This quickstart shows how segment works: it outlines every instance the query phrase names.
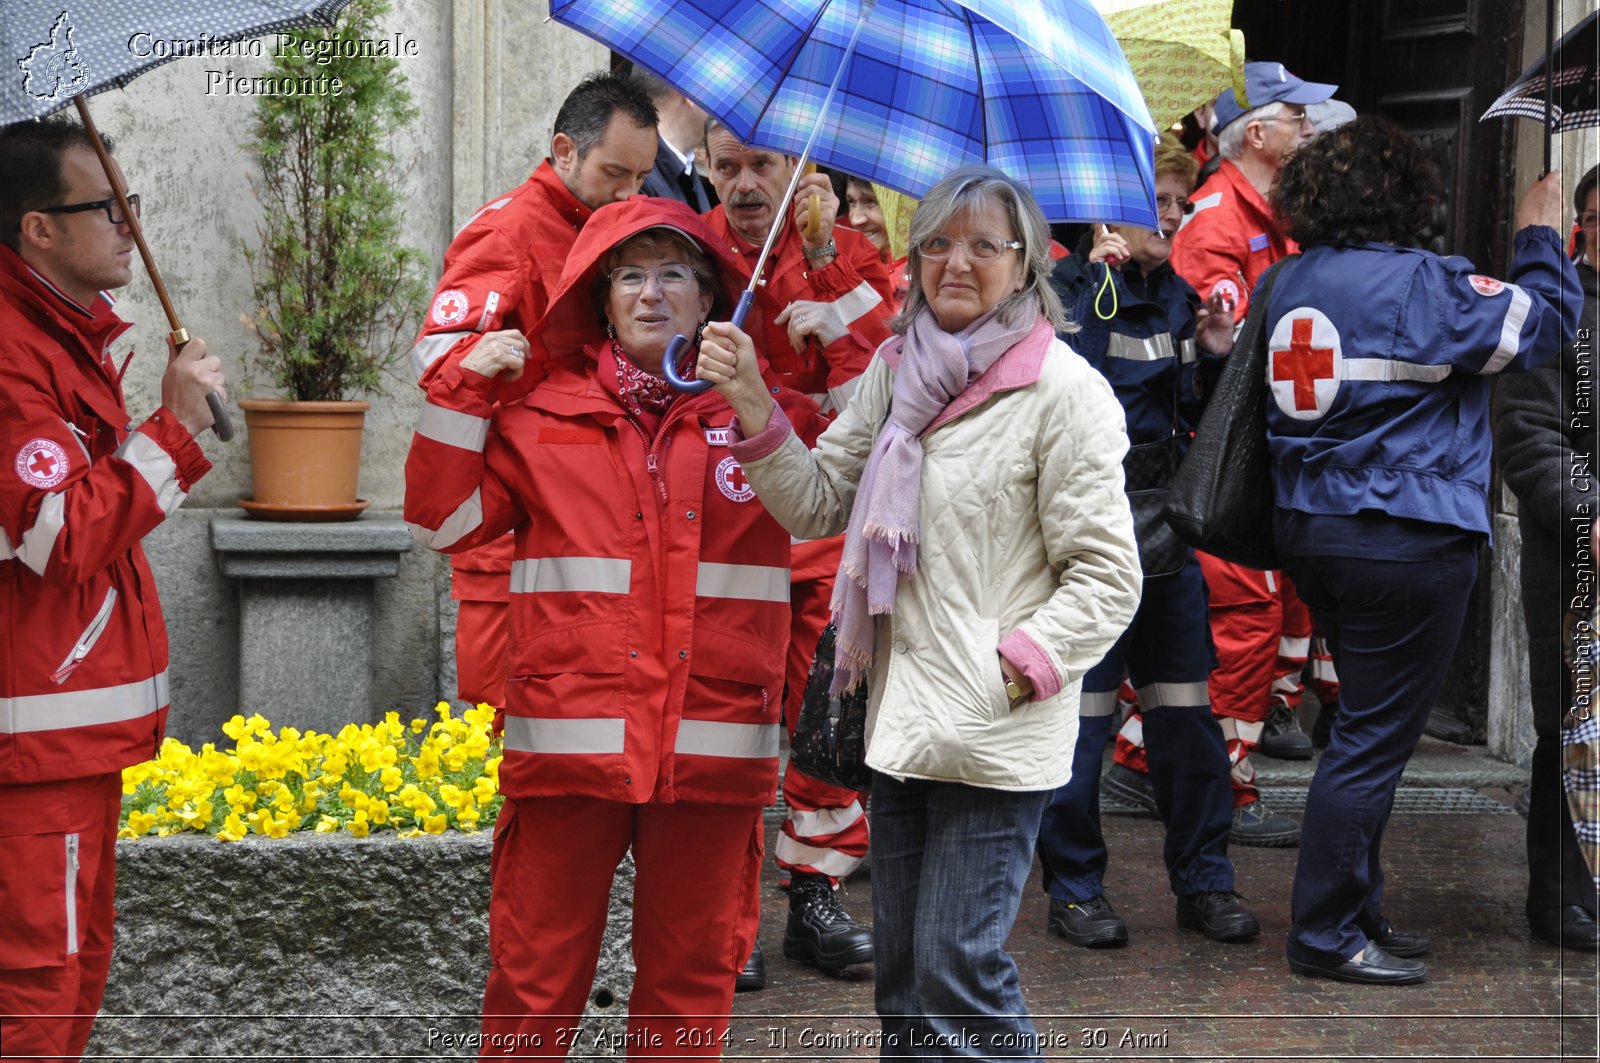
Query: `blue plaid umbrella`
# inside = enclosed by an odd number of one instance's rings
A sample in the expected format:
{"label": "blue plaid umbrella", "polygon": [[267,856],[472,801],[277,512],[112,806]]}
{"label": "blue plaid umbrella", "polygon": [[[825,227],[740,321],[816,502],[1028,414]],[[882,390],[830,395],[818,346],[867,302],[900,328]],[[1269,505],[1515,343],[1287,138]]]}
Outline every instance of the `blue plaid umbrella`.
{"label": "blue plaid umbrella", "polygon": [[550,15],[666,79],[749,144],[816,160],[914,196],[921,196],[955,166],[985,161],[1027,184],[1050,220],[1107,221],[1155,227],[1153,163],[1154,125],[1122,50],[1089,0],[714,0],[550,0]]}

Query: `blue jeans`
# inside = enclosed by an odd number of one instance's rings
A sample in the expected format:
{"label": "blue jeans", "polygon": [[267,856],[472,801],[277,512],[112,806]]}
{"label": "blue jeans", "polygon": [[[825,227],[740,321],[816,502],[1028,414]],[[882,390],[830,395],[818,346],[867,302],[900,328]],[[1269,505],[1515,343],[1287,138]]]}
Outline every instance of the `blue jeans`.
{"label": "blue jeans", "polygon": [[1020,992],[1017,967],[1004,946],[1019,910],[1043,811],[1052,791],[1005,791],[962,784],[911,779],[902,782],[875,772],[871,790],[873,828],[870,845],[873,886],[875,1000],[885,1036],[881,1056],[920,1059],[1040,1059],[1035,1031]]}

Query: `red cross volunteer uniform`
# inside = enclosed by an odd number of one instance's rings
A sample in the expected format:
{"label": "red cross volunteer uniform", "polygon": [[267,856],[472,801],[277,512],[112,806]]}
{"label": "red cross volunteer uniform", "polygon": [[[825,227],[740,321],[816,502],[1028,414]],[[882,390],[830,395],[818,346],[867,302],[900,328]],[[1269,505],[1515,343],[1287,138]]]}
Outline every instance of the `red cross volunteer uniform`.
{"label": "red cross volunteer uniform", "polygon": [[9,247],[0,246],[0,616],[6,618],[0,652],[0,1016],[0,1047],[8,1055],[76,1058],[82,1052],[103,993],[112,947],[115,839],[121,799],[121,769],[156,756],[168,708],[168,643],[154,578],[139,541],[176,510],[211,465],[187,429],[164,407],[136,427],[128,416],[110,346],[127,329],[104,292],[87,308],[58,291]]}

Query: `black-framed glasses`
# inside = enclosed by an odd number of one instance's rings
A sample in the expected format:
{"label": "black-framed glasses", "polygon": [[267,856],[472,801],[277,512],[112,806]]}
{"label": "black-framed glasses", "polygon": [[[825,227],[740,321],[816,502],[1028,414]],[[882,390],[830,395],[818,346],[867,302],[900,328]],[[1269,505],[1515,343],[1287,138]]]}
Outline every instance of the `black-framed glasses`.
{"label": "black-framed glasses", "polygon": [[978,235],[959,240],[942,235],[925,238],[919,245],[920,256],[925,259],[939,261],[949,257],[958,243],[962,246],[967,258],[978,261],[991,261],[997,259],[1007,250],[1020,250],[1025,246],[1020,240],[1004,240],[996,236]]}
{"label": "black-framed glasses", "polygon": [[1164,214],[1167,210],[1176,205],[1182,214],[1187,215],[1194,212],[1194,203],[1186,197],[1163,194],[1158,194],[1154,199],[1159,213]]}
{"label": "black-framed glasses", "polygon": [[[41,213],[67,214],[88,212],[96,210],[103,210],[108,221],[113,225],[122,225],[127,221],[115,196],[97,201],[40,208]],[[135,218],[141,216],[140,195],[132,192],[126,198]]]}

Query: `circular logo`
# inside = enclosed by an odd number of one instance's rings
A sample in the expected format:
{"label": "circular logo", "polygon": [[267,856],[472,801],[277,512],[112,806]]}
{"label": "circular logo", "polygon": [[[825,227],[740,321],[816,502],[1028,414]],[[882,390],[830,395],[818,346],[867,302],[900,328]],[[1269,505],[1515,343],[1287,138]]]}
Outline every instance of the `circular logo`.
{"label": "circular logo", "polygon": [[451,327],[462,323],[466,318],[469,308],[469,300],[465,293],[455,288],[438,293],[432,305],[430,315],[434,323],[442,327]]}
{"label": "circular logo", "polygon": [[35,488],[48,489],[56,486],[66,479],[69,469],[68,455],[62,447],[49,438],[37,438],[27,442],[18,453],[14,464],[17,475],[25,483]]}
{"label": "circular logo", "polygon": [[1227,308],[1231,311],[1238,307],[1241,301],[1241,292],[1238,284],[1230,279],[1221,279],[1214,285],[1211,293],[1213,297],[1220,294]]}
{"label": "circular logo", "polygon": [[723,495],[734,502],[747,502],[755,497],[755,491],[746,478],[738,461],[732,455],[722,459],[715,468],[714,477],[717,486]]}
{"label": "circular logo", "polygon": [[1317,308],[1302,306],[1290,311],[1278,321],[1268,342],[1267,380],[1279,408],[1285,415],[1297,420],[1316,420],[1326,415],[1345,375],[1340,334],[1332,321]]}
{"label": "circular logo", "polygon": [[1468,279],[1473,288],[1482,296],[1492,296],[1500,293],[1505,287],[1504,282],[1491,277],[1480,275],[1469,275]]}

